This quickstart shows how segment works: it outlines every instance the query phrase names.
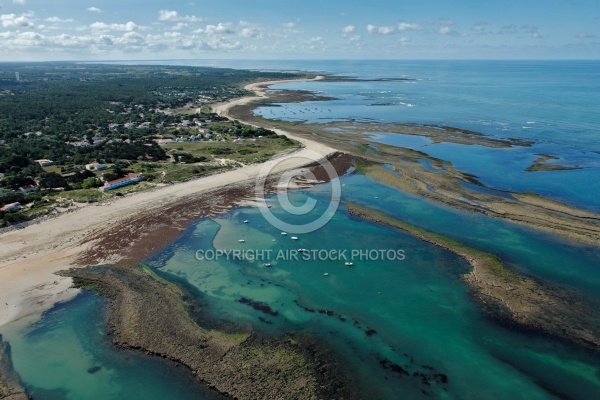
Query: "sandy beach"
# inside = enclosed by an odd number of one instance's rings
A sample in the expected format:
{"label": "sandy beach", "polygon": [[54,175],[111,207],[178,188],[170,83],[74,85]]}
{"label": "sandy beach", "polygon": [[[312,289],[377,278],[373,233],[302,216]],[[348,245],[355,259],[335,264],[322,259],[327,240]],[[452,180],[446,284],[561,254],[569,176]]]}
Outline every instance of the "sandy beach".
{"label": "sandy beach", "polygon": [[[77,290],[71,288],[71,279],[57,276],[55,272],[73,267],[82,266],[82,255],[97,245],[104,234],[108,234],[114,226],[135,216],[153,212],[159,214],[161,209],[170,206],[184,199],[188,199],[218,190],[252,184],[264,164],[252,164],[238,169],[125,196],[104,205],[91,204],[83,205],[74,211],[13,231],[0,235],[0,327],[24,316],[40,313],[52,307],[55,303],[68,300],[77,294]],[[307,157],[315,152],[324,157],[334,152],[335,149],[278,129],[277,134],[283,134],[303,144],[303,149],[293,153],[280,156],[274,172],[280,172],[300,167],[314,161]],[[215,106],[214,111],[227,117],[230,107],[244,104],[264,95],[269,85],[288,81],[256,82],[245,87],[255,91],[257,97],[245,97]],[[122,255],[107,248],[106,257],[95,260],[99,263],[112,263],[120,261]],[[214,204],[215,210],[219,210],[219,204]]]}

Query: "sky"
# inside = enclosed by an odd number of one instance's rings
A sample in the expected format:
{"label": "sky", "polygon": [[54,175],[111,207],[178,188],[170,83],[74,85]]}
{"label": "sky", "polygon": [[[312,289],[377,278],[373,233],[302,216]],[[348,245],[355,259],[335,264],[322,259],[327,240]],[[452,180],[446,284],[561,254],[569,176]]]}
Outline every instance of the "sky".
{"label": "sky", "polygon": [[364,0],[360,1],[340,0],[198,0],[192,1],[120,0],[0,0],[0,61],[116,60],[217,59],[594,59],[600,59],[600,0]]}

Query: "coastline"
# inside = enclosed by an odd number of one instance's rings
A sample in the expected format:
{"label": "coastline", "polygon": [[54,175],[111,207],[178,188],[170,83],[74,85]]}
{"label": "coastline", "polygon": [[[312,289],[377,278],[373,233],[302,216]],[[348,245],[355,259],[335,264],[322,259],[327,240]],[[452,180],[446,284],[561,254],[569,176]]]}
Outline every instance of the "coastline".
{"label": "coastline", "polygon": [[11,358],[11,350],[10,345],[2,340],[2,336],[0,334],[0,399],[11,400],[25,400],[29,399],[24,388],[21,383],[18,375],[14,371]]}
{"label": "coastline", "polygon": [[[191,370],[194,376],[207,387],[229,398],[244,399],[307,399],[334,398],[357,398],[352,381],[333,354],[317,341],[305,335],[287,334],[276,337],[270,337],[248,325],[234,326],[217,320],[207,312],[202,303],[193,299],[184,286],[164,280],[149,268],[142,265],[138,267],[122,266],[102,266],[72,269],[60,273],[73,277],[75,285],[84,288],[92,288],[108,299],[108,331],[114,345],[120,348],[136,350],[171,360]],[[189,313],[190,307],[194,309],[194,318]]]}
{"label": "coastline", "polygon": [[[454,169],[451,164],[437,159],[429,158],[436,171],[429,171],[420,163],[420,159],[429,159],[426,154],[407,149],[397,148],[377,143],[377,149],[368,148],[368,143],[359,136],[335,134],[311,125],[267,120],[252,116],[251,110],[258,104],[271,99],[264,86],[248,85],[247,89],[254,88],[258,90],[257,96],[236,102],[225,110],[218,109],[219,113],[249,124],[259,124],[266,128],[274,130],[288,129],[298,137],[312,138],[335,147],[350,157],[354,157],[360,171],[373,179],[409,193],[415,194],[461,210],[482,213],[490,217],[503,219],[557,235],[579,243],[600,246],[600,215],[530,193],[506,192],[513,198],[509,199],[494,193],[483,193],[465,188],[454,180],[483,186],[474,177]],[[473,268],[472,272],[462,277],[472,290],[475,300],[490,316],[503,324],[543,333],[597,352],[600,348],[600,339],[596,332],[600,319],[585,300],[566,290],[528,276],[518,274],[504,268],[501,261],[492,255],[464,247],[458,243],[426,232],[417,227],[406,229],[407,225],[398,220],[391,225],[406,231],[413,236],[441,247],[466,259]],[[452,128],[438,129],[419,126],[417,130],[435,129],[433,133],[440,140],[446,140],[439,133],[445,130],[455,141],[459,135],[462,143],[471,133]],[[380,223],[391,224],[372,212],[355,208],[356,214]],[[514,143],[491,143],[500,146],[527,145],[518,141]],[[383,167],[386,163],[392,166],[393,171]],[[474,140],[483,141],[478,134]]]}
{"label": "coastline", "polygon": [[[411,149],[369,141],[369,133],[384,131],[401,132],[443,142],[478,144],[490,147],[504,147],[530,145],[520,141],[502,141],[484,137],[480,134],[447,127],[416,126],[412,125],[351,122],[322,124],[312,124],[265,119],[253,115],[252,109],[271,98],[267,92],[263,94],[248,102],[234,104],[228,111],[227,115],[248,124],[260,124],[266,129],[291,131],[295,136],[313,139],[364,160],[361,172],[373,179],[412,194],[465,211],[481,213],[493,218],[503,219],[566,238],[572,241],[600,246],[600,214],[572,206],[553,199],[530,193],[495,190],[480,183],[475,176],[455,169],[451,163]],[[384,168],[385,163],[392,168]],[[424,160],[429,165],[423,166]]]}
{"label": "coastline", "polygon": [[[57,303],[71,299],[80,291],[71,287],[71,279],[57,276],[56,272],[74,267],[88,266],[90,260],[82,256],[94,248],[97,243],[114,228],[135,217],[161,212],[165,207],[176,207],[179,202],[188,203],[199,195],[213,195],[220,190],[227,191],[233,187],[252,186],[264,163],[250,165],[213,175],[129,195],[103,206],[85,205],[72,212],[19,229],[1,234],[0,259],[0,327],[27,315],[40,314]],[[279,156],[274,172],[280,172],[301,167],[313,161],[305,156],[312,151],[324,157],[334,153],[335,149],[305,138],[298,137],[283,130],[277,132],[302,143],[303,148],[298,151]],[[98,264],[117,263],[123,260],[123,256],[108,248],[106,252],[100,251],[95,259]],[[219,105],[219,110],[226,115],[228,108],[255,98],[250,96]],[[298,80],[260,82],[249,84],[246,88],[263,88],[271,84]],[[222,212],[236,203],[225,206],[214,204],[209,208],[211,213]]]}
{"label": "coastline", "polygon": [[[0,327],[23,316],[43,312],[57,302],[69,300],[80,291],[71,287],[71,278],[54,275],[62,270],[93,265],[111,264],[132,266],[178,236],[194,219],[223,212],[239,204],[247,204],[253,197],[254,180],[263,164],[254,164],[230,171],[130,195],[104,206],[85,205],[76,211],[26,228],[1,235],[0,264]],[[300,161],[304,151],[316,151],[326,158],[335,153],[335,149],[299,135],[291,134],[287,130],[276,128],[276,132],[301,142],[305,148],[278,158],[284,163],[276,170],[282,171],[307,165],[311,161]],[[545,315],[546,308],[527,310],[520,322],[503,309],[495,308],[493,301],[488,304],[489,311],[500,318],[506,316],[505,321],[536,329],[535,324],[566,315],[563,311]],[[233,119],[229,111],[234,106],[248,104],[267,95],[267,85],[289,81],[255,82],[245,87],[250,90],[256,90],[257,95],[245,97],[214,106],[215,112]],[[474,268],[474,273],[464,278],[474,290],[486,291],[485,286],[478,289],[477,284],[489,284],[496,293],[484,293],[488,298],[511,289],[510,283],[494,286],[495,281],[476,273]],[[549,303],[543,288],[536,288],[535,304],[553,307],[556,303]],[[170,353],[133,343],[151,353],[164,356]],[[87,269],[75,269],[74,275],[85,276]],[[178,361],[193,369],[192,361],[186,362],[180,357]],[[570,299],[562,298],[558,306],[564,306]],[[437,244],[412,232],[413,236]],[[478,298],[485,309],[486,298]],[[589,343],[599,346],[595,336]],[[535,312],[541,319],[530,318]],[[532,281],[526,281],[528,291]],[[565,336],[573,333],[565,330]],[[130,344],[121,343],[125,348]],[[582,328],[570,326],[575,330]]]}

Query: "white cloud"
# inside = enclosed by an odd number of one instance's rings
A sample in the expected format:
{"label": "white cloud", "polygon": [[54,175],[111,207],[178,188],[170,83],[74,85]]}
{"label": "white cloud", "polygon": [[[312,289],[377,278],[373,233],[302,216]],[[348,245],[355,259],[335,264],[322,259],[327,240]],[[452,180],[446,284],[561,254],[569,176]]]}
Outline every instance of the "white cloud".
{"label": "white cloud", "polygon": [[178,12],[173,10],[160,10],[159,13],[159,21],[177,21],[179,17]]}
{"label": "white cloud", "polygon": [[32,21],[28,19],[34,15],[31,13],[26,13],[21,15],[17,15],[12,13],[10,14],[6,14],[0,15],[0,23],[2,27],[9,28],[26,28],[30,27],[34,25]]}
{"label": "white cloud", "polygon": [[180,30],[188,26],[188,23],[183,22],[179,22],[171,28],[174,30]]}
{"label": "white cloud", "polygon": [[203,29],[198,30],[199,33],[203,32],[207,34],[212,35],[219,34],[217,35],[227,34],[231,34],[235,33],[231,28],[231,24],[227,23],[219,23],[216,25],[208,25],[202,30]]}
{"label": "white cloud", "polygon": [[100,35],[98,38],[98,43],[102,44],[106,46],[111,46],[114,44],[114,40],[113,36],[107,35]]}
{"label": "white cloud", "polygon": [[443,26],[439,28],[439,33],[443,35],[448,35],[452,33],[452,29],[448,26]]}
{"label": "white cloud", "polygon": [[94,34],[88,35],[83,34],[74,36],[66,34],[48,35],[32,32],[5,31],[0,33],[0,51],[21,53],[47,51],[55,53],[72,51],[79,55],[83,49],[89,54],[126,54],[147,52],[152,53],[163,53],[170,50],[201,51],[234,51],[242,48],[241,42],[229,41],[217,36],[210,37],[207,41],[193,35],[183,35],[179,32],[168,32],[156,35],[143,35],[137,32],[124,32],[121,36],[108,34],[98,35]]}
{"label": "white cloud", "polygon": [[26,0],[13,0],[13,3],[16,4],[24,5],[26,4]]}
{"label": "white cloud", "polygon": [[471,26],[471,30],[476,32],[483,33],[486,31],[486,27],[487,23],[483,22],[478,22],[480,23],[476,23]]}
{"label": "white cloud", "polygon": [[403,37],[402,36],[399,41],[402,46],[411,44],[411,40],[409,38]]}
{"label": "white cloud", "polygon": [[128,46],[143,46],[146,42],[144,36],[136,32],[128,32],[122,35],[122,37],[117,39],[117,43],[122,44]]}
{"label": "white cloud", "polygon": [[116,24],[118,23],[107,24],[103,22],[96,22],[90,25],[89,27],[92,31],[101,32],[115,31],[132,32],[139,29],[141,27],[130,21],[124,24]]}
{"label": "white cloud", "polygon": [[422,29],[421,25],[420,25],[416,23],[411,23],[401,22],[399,23],[398,24],[398,30],[401,31],[416,30],[420,30]]}
{"label": "white cloud", "polygon": [[248,38],[259,38],[262,36],[260,30],[256,28],[252,27],[247,27],[242,29],[239,33],[240,36]]}
{"label": "white cloud", "polygon": [[62,19],[58,17],[54,16],[55,17],[50,17],[45,19],[45,21],[53,23],[67,23],[74,22],[74,20],[72,19]]}
{"label": "white cloud", "polygon": [[297,25],[293,22],[286,22],[288,23],[284,23],[282,26],[285,28],[291,29],[295,27]]}
{"label": "white cloud", "polygon": [[88,6],[87,11],[95,13],[102,13],[102,10],[96,7],[91,6],[93,7],[89,7]]}
{"label": "white cloud", "polygon": [[322,49],[325,43],[322,37],[320,36],[314,36],[316,37],[312,37],[305,43],[308,45],[308,49],[312,50],[321,49]]}
{"label": "white cloud", "polygon": [[369,25],[368,23],[367,28],[368,33],[372,34],[376,34],[387,35],[394,33],[394,28],[391,26],[378,26],[370,24]]}
{"label": "white cloud", "polygon": [[356,27],[352,25],[348,25],[343,28],[342,27],[342,32],[346,34],[352,33],[355,32],[356,28]]}
{"label": "white cloud", "polygon": [[161,21],[171,21],[175,22],[179,21],[192,22],[198,22],[202,20],[202,18],[193,15],[189,15],[181,16],[177,11],[173,10],[160,10],[158,20]]}

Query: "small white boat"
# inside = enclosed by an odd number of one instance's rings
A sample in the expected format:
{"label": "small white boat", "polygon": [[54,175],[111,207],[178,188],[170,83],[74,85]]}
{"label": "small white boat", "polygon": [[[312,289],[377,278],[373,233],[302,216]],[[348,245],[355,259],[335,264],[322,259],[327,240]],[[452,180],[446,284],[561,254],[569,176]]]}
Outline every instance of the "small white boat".
{"label": "small white boat", "polygon": [[245,224],[249,223],[249,220],[244,220],[243,223]]}
{"label": "small white boat", "polygon": [[281,232],[281,235],[285,235],[284,236],[288,234],[285,232]]}
{"label": "small white boat", "polygon": [[353,266],[354,265],[353,262],[345,262],[345,266]]}
{"label": "small white boat", "polygon": [[308,252],[308,250],[303,248],[301,248],[297,250],[299,251],[297,252],[303,253]]}
{"label": "small white boat", "polygon": [[266,263],[265,262],[264,267],[271,267],[271,264],[270,263]]}
{"label": "small white boat", "polygon": [[291,239],[294,240],[298,240],[298,237],[292,236]]}
{"label": "small white boat", "polygon": [[243,239],[239,239],[238,241],[239,243],[243,243],[246,241]]}
{"label": "small white boat", "polygon": [[324,276],[329,276],[329,273],[326,272],[325,274],[324,272]]}

